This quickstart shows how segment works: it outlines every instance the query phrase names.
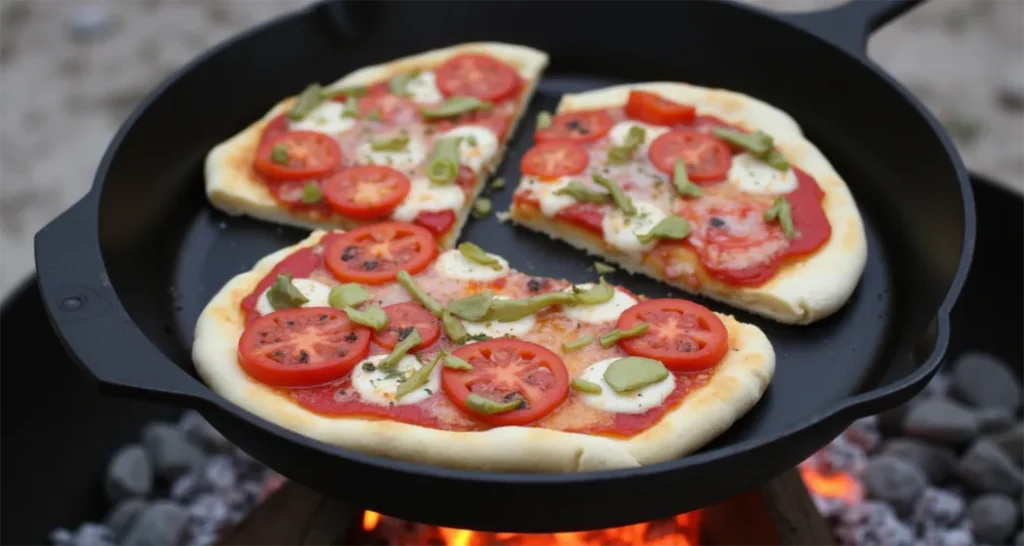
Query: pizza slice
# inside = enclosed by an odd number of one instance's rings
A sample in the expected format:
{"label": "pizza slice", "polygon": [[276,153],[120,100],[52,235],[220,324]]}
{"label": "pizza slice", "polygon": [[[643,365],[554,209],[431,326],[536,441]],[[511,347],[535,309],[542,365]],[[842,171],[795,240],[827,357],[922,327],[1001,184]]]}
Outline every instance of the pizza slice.
{"label": "pizza slice", "polygon": [[393,458],[452,467],[515,472],[573,472],[654,464],[693,452],[726,430],[758,402],[774,374],[774,349],[760,329],[683,299],[647,299],[599,279],[578,286],[564,280],[530,276],[511,269],[505,259],[466,242],[451,250],[440,250],[428,229],[413,224],[389,222],[348,231],[315,231],[305,240],[262,258],[253,269],[234,277],[213,298],[197,320],[193,356],[198,373],[216,392],[258,416],[323,442]]}
{"label": "pizza slice", "polygon": [[688,292],[703,295],[785,323],[808,324],[834,313],[850,298],[866,266],[867,244],[862,220],[853,198],[842,178],[787,114],[759,100],[737,93],[676,83],[649,83],[616,86],[562,97],[556,114],[538,117],[535,146],[524,155],[521,165],[522,176],[509,213],[512,222],[568,243],[633,272],[639,272]]}
{"label": "pizza slice", "polygon": [[358,70],[329,85],[310,84],[300,95],[283,100],[256,122],[210,151],[206,161],[206,193],[212,205],[230,214],[313,229],[349,228],[392,219],[415,223],[429,229],[444,246],[452,246],[486,180],[500,162],[507,143],[549,59],[545,53],[527,47],[498,43],[471,43],[435,50]]}

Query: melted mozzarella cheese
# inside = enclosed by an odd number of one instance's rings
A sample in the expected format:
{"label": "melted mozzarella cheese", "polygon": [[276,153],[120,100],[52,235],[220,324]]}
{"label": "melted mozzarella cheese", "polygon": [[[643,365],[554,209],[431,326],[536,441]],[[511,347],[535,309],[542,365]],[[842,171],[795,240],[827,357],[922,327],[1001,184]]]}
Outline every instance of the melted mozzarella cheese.
{"label": "melted mozzarella cheese", "polygon": [[433,184],[428,178],[413,178],[411,182],[410,192],[399,206],[392,212],[392,218],[405,222],[412,222],[421,211],[433,212],[445,210],[459,211],[464,206],[466,198],[462,189],[455,184],[443,185]]}
{"label": "melted mozzarella cheese", "polygon": [[652,141],[670,130],[668,127],[652,125],[636,121],[627,120],[618,123],[609,131],[609,137],[614,146],[621,146],[625,144],[626,137],[630,129],[635,126],[645,129],[645,138],[643,144],[639,147],[641,151],[645,151]]}
{"label": "melted mozzarella cheese", "polygon": [[498,148],[498,140],[495,134],[486,127],[474,125],[465,125],[453,129],[440,135],[445,138],[461,137],[461,141],[459,145],[460,163],[469,167],[475,172],[479,172],[482,166],[488,162],[496,155]]}
{"label": "melted mozzarella cheese", "polygon": [[[351,382],[364,402],[385,406],[413,404],[423,401],[430,397],[440,389],[440,375],[442,366],[438,363],[432,371],[428,380],[420,387],[395,401],[395,395],[400,384],[404,381],[422,366],[415,357],[407,355],[400,360],[395,370],[389,373],[377,368],[378,363],[385,359],[388,355],[376,355],[365,360],[354,367],[351,373]],[[364,368],[365,363],[370,363],[371,372]]]}
{"label": "melted mozzarella cheese", "polygon": [[[493,338],[505,336],[520,337],[530,332],[536,323],[536,319],[535,315],[530,315],[519,320],[508,322],[491,321],[487,322],[476,322],[464,321],[464,325],[468,334],[473,335],[485,335]],[[500,296],[495,296],[495,299],[509,299],[508,297]]]}
{"label": "melted mozzarella cheese", "polygon": [[507,275],[510,270],[508,262],[499,256],[492,254],[487,254],[498,260],[502,268],[497,270],[488,265],[482,265],[466,258],[460,251],[454,249],[443,252],[436,260],[435,267],[439,273],[451,279],[485,281],[496,279]]}
{"label": "melted mozzarella cheese", "polygon": [[325,101],[299,121],[290,123],[290,129],[295,130],[306,130],[322,132],[333,135],[337,135],[353,127],[356,122],[355,118],[341,116],[345,105],[336,101]]}
{"label": "melted mozzarella cheese", "polygon": [[361,161],[365,163],[389,166],[401,170],[407,170],[421,163],[425,159],[427,151],[422,141],[412,137],[402,151],[373,151],[371,141],[365,142],[358,147],[358,154]]}
{"label": "melted mozzarella cheese", "polygon": [[[304,278],[297,278],[292,280],[292,283],[309,301],[301,307],[329,307],[328,299],[331,289],[328,285],[315,280]],[[270,303],[268,297],[269,288],[260,295],[257,301],[256,309],[261,315],[265,315],[274,312],[274,309]]]}
{"label": "melted mozzarella cheese", "polygon": [[436,84],[436,77],[434,72],[430,71],[423,71],[407,83],[406,90],[410,95],[409,98],[414,102],[421,104],[431,104],[440,102],[444,99]]}
{"label": "melted mozzarella cheese", "polygon": [[643,413],[662,404],[675,389],[676,377],[671,373],[662,381],[648,385],[636,390],[623,393],[617,393],[606,383],[603,376],[609,365],[620,358],[616,357],[594,363],[583,371],[579,378],[599,385],[603,391],[598,394],[593,394],[578,392],[581,401],[592,408],[615,413]]}
{"label": "melted mozzarella cheese", "polygon": [[626,253],[637,253],[645,251],[654,246],[656,240],[646,244],[640,242],[636,234],[645,234],[668,215],[651,202],[632,200],[637,212],[634,216],[627,216],[618,207],[603,216],[602,223],[605,241],[610,245]]}
{"label": "melted mozzarella cheese", "polygon": [[734,157],[728,175],[728,181],[745,193],[764,194],[784,194],[794,191],[798,184],[796,176],[792,169],[788,169],[784,172],[778,170],[757,158],[747,153],[743,153]]}
{"label": "melted mozzarella cheese", "polygon": [[575,199],[567,195],[556,195],[554,192],[566,186],[575,177],[565,176],[549,181],[541,181],[535,178],[529,177],[523,179],[523,187],[531,190],[539,202],[542,214],[547,217],[553,217],[563,209],[568,207],[576,203]]}
{"label": "melted mozzarella cheese", "polygon": [[[615,289],[612,299],[604,303],[593,305],[585,305],[563,306],[564,315],[574,320],[595,324],[599,324],[616,321],[625,310],[635,305],[638,301],[621,290]],[[584,284],[576,285],[579,289],[585,290],[595,286],[592,282]]]}

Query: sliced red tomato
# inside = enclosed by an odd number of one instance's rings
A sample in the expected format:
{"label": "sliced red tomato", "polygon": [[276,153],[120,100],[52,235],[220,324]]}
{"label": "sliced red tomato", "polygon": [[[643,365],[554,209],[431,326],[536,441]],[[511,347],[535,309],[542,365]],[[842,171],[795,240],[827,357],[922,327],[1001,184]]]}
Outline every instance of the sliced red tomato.
{"label": "sliced red tomato", "polygon": [[651,92],[636,90],[630,92],[625,111],[629,117],[648,123],[658,125],[669,125],[692,122],[695,117],[696,109],[692,106],[674,102]]}
{"label": "sliced red tomato", "polygon": [[421,212],[413,219],[413,223],[430,231],[436,238],[447,234],[456,221],[456,215],[454,211],[450,210],[444,210],[442,211],[425,211]]}
{"label": "sliced red tomato", "polygon": [[[274,180],[293,180],[317,178],[329,173],[340,165],[342,154],[339,146],[335,140],[328,135],[313,131],[290,131],[264,143],[259,147],[254,164],[255,168],[261,175]],[[283,157],[274,158],[275,150],[280,150]]]}
{"label": "sliced red tomato", "polygon": [[394,168],[382,166],[359,166],[345,169],[324,180],[321,186],[324,198],[333,209],[346,216],[357,219],[373,219],[387,216],[403,201],[410,191],[411,185],[407,176]]}
{"label": "sliced red tomato", "polygon": [[290,130],[290,123],[287,114],[280,114],[269,122],[264,128],[260,143],[262,144],[275,139],[284,134]]}
{"label": "sliced red tomato", "polygon": [[593,233],[603,236],[603,220],[606,208],[601,205],[593,203],[577,203],[563,209],[556,214],[556,217],[563,219]]}
{"label": "sliced red tomato", "polygon": [[475,195],[475,188],[480,178],[468,165],[461,165],[456,183],[467,195]]}
{"label": "sliced red tomato", "polygon": [[392,349],[414,329],[417,331],[422,341],[412,350],[418,350],[430,346],[440,337],[440,325],[438,319],[434,316],[421,305],[413,302],[406,302],[387,306],[383,308],[388,318],[388,325],[373,335],[373,341],[385,348]]}
{"label": "sliced red tomato", "polygon": [[728,333],[723,323],[713,312],[698,304],[686,300],[665,298],[648,300],[638,303],[621,314],[617,323],[617,329],[626,330],[647,322],[651,326],[643,335],[619,341],[619,346],[629,354],[661,361],[668,368],[679,371],[698,371],[712,367],[722,359],[728,350]]}
{"label": "sliced red tomato", "polygon": [[437,88],[447,97],[460,96],[471,96],[487,101],[496,102],[510,97],[521,88],[521,79],[513,67],[489,55],[474,53],[466,53],[449,58],[435,71]]}
{"label": "sliced red tomato", "polygon": [[431,233],[423,227],[401,222],[387,222],[364,226],[350,231],[338,237],[325,250],[324,264],[337,279],[346,282],[358,282],[375,285],[394,281],[400,271],[405,270],[412,275],[420,272],[433,260],[437,251],[435,240]]}
{"label": "sliced red tomato", "polygon": [[549,127],[536,131],[535,138],[538,142],[544,141],[566,139],[585,142],[595,141],[606,135],[611,129],[614,124],[613,118],[603,110],[591,110],[562,113],[554,116]]}
{"label": "sliced red tomato", "polygon": [[589,156],[586,150],[573,142],[563,140],[561,141],[551,141],[539,143],[525,153],[521,161],[521,170],[523,174],[549,178],[578,174],[588,166]]}
{"label": "sliced red tomato", "polygon": [[251,322],[240,337],[238,344],[238,356],[240,365],[252,378],[269,385],[287,387],[311,386],[327,382],[344,376],[369,352],[370,330],[349,320],[344,312],[329,307],[312,307],[281,310],[265,315]]}
{"label": "sliced red tomato", "polygon": [[406,98],[384,93],[370,93],[359,99],[359,108],[361,117],[374,116],[381,121],[407,122],[419,119],[418,108],[414,102]]}
{"label": "sliced red tomato", "polygon": [[[442,375],[442,386],[448,396],[461,411],[475,419],[496,426],[522,425],[534,422],[549,414],[565,400],[568,394],[569,382],[568,373],[562,360],[554,353],[542,346],[531,342],[503,338],[484,341],[463,346],[451,353],[471,364],[474,368],[468,371],[444,368]],[[517,400],[521,401],[519,407],[502,413],[486,414],[475,410],[466,402],[471,393],[490,401],[502,404]]]}
{"label": "sliced red tomato", "polygon": [[721,180],[727,175],[732,163],[732,152],[727,144],[711,135],[689,130],[673,130],[662,135],[652,142],[648,152],[651,161],[657,169],[670,175],[674,173],[676,160],[682,159],[685,163],[690,181],[703,182]]}

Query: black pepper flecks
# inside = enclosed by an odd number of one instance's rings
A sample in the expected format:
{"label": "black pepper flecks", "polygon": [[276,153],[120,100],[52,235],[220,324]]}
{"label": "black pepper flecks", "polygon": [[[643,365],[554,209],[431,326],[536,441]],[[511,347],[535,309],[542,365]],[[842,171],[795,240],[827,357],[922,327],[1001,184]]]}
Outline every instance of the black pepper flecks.
{"label": "black pepper flecks", "polygon": [[408,326],[398,329],[398,336],[399,342],[403,340],[411,334],[414,329],[414,326]]}
{"label": "black pepper flecks", "polygon": [[355,258],[358,253],[358,246],[347,246],[341,255],[341,260],[346,262],[351,260]]}
{"label": "black pepper flecks", "polygon": [[711,227],[717,228],[721,228],[725,226],[726,222],[722,219],[718,217],[712,217],[710,220]]}
{"label": "black pepper flecks", "polygon": [[366,271],[370,271],[378,269],[379,263],[377,260],[371,260],[362,263],[361,268]]}

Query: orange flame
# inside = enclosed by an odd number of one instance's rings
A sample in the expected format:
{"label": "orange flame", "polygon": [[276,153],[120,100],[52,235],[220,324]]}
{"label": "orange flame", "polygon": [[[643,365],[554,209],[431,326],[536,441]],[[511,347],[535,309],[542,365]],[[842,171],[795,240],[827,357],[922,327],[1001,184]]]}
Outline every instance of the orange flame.
{"label": "orange flame", "polygon": [[362,525],[364,530],[368,532],[373,531],[377,526],[380,520],[380,514],[367,510],[363,513],[363,521]]}
{"label": "orange flame", "polygon": [[862,485],[857,479],[844,472],[824,473],[811,464],[800,464],[799,469],[802,477],[808,489],[822,497],[839,499],[848,504],[855,504],[861,502],[864,496]]}

